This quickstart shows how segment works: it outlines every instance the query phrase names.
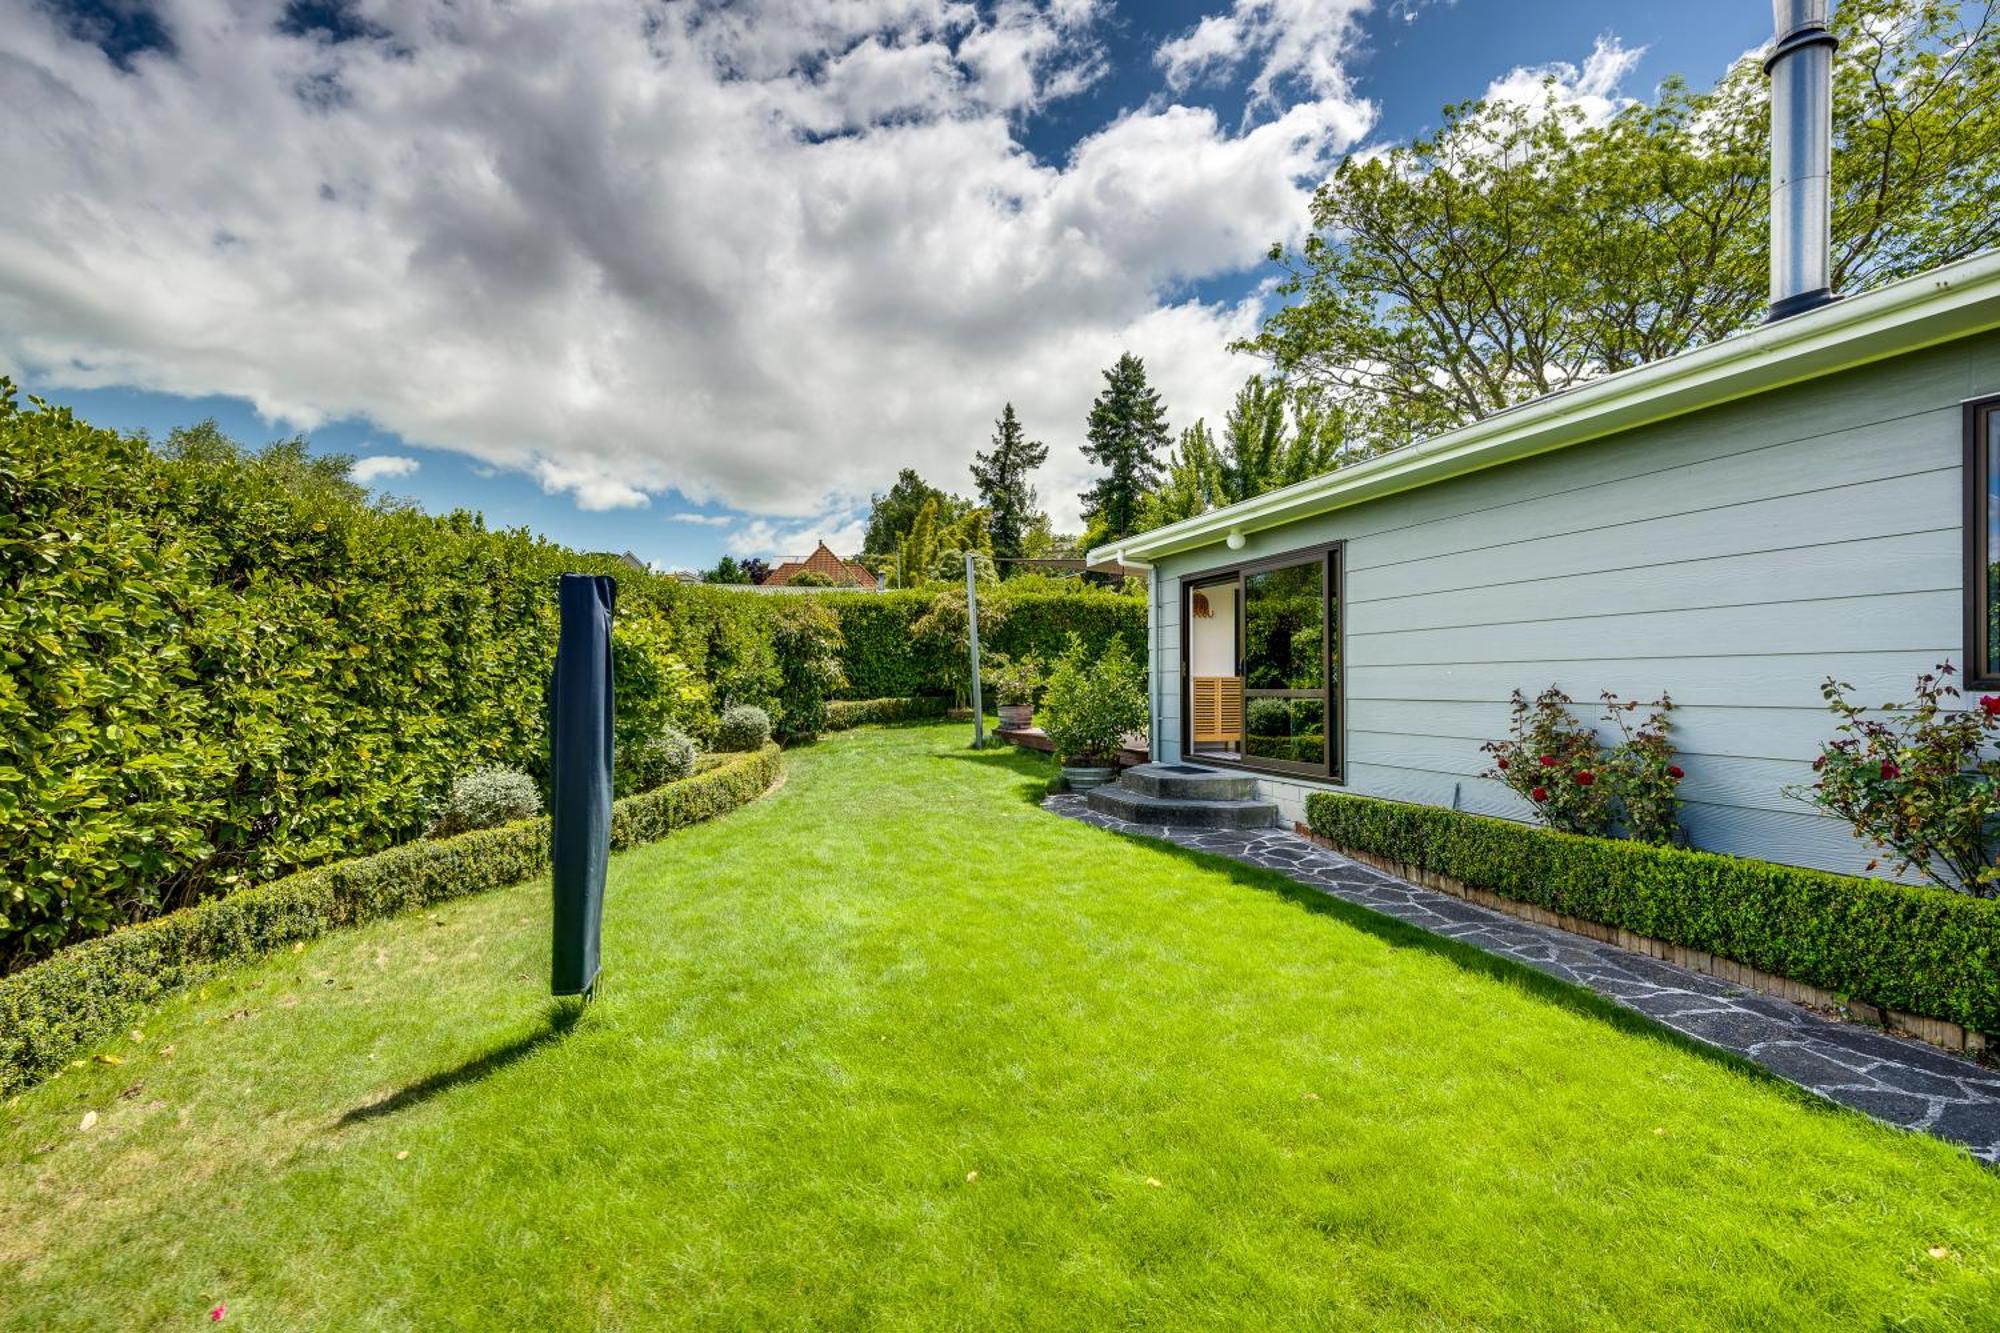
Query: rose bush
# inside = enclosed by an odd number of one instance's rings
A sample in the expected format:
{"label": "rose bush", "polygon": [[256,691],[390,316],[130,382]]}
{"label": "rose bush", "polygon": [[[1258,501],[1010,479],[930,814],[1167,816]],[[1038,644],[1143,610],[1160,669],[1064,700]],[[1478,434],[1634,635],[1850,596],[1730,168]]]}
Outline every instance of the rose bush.
{"label": "rose bush", "polygon": [[1787,787],[1786,792],[1848,822],[1855,833],[1886,853],[1898,874],[1914,870],[1943,887],[1983,897],[2000,896],[2000,753],[2000,695],[1980,696],[1975,709],[1956,706],[1961,693],[1951,682],[1955,669],[1947,662],[1917,678],[1912,701],[1884,705],[1875,717],[1848,699],[1854,687],[1829,677],[1822,685],[1823,698],[1839,721],[1836,738],[1826,743],[1813,764],[1819,777],[1808,787]]}
{"label": "rose bush", "polygon": [[1550,827],[1564,832],[1603,837],[1617,834],[1664,846],[1679,842],[1677,787],[1684,773],[1674,762],[1669,738],[1671,701],[1665,694],[1649,705],[1646,719],[1634,726],[1632,716],[1643,705],[1604,692],[1605,719],[1618,727],[1622,738],[1609,748],[1572,712],[1574,700],[1553,683],[1531,702],[1518,690],[1512,692],[1510,738],[1485,743],[1481,749],[1494,756],[1494,766],[1484,776],[1498,779],[1533,805],[1539,818]]}

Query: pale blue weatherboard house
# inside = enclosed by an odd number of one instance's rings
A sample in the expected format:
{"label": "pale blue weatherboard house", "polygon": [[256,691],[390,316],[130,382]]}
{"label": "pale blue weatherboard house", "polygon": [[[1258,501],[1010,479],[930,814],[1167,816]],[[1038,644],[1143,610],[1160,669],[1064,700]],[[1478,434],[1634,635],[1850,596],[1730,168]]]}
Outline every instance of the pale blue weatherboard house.
{"label": "pale blue weatherboard house", "polygon": [[1306,793],[1327,788],[1525,819],[1525,804],[1489,778],[1481,742],[1507,734],[1509,693],[1557,683],[1582,702],[1607,689],[1642,699],[1671,692],[1689,839],[1696,847],[1855,872],[1870,858],[1845,827],[1786,795],[1833,729],[1818,688],[1828,674],[1852,682],[1869,703],[1906,697],[1915,674],[1946,660],[2000,686],[1984,636],[1996,452],[2000,454],[2000,253],[1987,253],[1533,402],[1365,463],[1092,551],[1090,558],[1149,566],[1152,757],[1251,773],[1286,825],[1303,819]]}

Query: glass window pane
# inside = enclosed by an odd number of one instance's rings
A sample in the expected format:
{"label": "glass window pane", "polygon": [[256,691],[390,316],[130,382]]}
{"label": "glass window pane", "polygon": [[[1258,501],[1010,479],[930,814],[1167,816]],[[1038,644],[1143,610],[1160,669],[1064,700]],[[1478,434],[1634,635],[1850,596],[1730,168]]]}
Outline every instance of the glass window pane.
{"label": "glass window pane", "polygon": [[1250,689],[1318,689],[1324,685],[1323,657],[1325,596],[1323,559],[1252,574],[1245,578],[1244,631],[1245,685]]}
{"label": "glass window pane", "polygon": [[1247,756],[1300,764],[1323,765],[1326,758],[1326,705],[1322,699],[1310,698],[1300,699],[1254,698],[1247,705],[1248,734],[1245,748]]}
{"label": "glass window pane", "polygon": [[1985,668],[1989,673],[2000,666],[2000,564],[1994,563],[2000,555],[2000,410],[1989,409],[1984,413],[1985,435],[1985,504],[1986,508],[1984,553],[1987,563],[1984,575],[1987,643]]}

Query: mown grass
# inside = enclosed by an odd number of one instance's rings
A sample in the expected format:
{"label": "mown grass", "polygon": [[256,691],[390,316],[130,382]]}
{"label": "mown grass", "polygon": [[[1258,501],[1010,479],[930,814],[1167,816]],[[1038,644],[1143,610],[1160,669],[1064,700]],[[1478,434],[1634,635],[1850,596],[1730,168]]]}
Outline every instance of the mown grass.
{"label": "mown grass", "polygon": [[226,1301],[228,1328],[1061,1327],[1993,1327],[2000,1318],[2000,1179],[1957,1150],[1832,1109],[1561,988],[1253,872],[1048,817],[1032,805],[1047,770],[1026,755],[965,752],[963,726],[852,731],[790,758],[787,784],[750,808],[613,860],[603,997],[579,1017],[546,1004],[546,882],[322,939],[166,1006],[123,1042],[9,1105],[0,1138],[0,1326],[27,1328],[189,1328]]}

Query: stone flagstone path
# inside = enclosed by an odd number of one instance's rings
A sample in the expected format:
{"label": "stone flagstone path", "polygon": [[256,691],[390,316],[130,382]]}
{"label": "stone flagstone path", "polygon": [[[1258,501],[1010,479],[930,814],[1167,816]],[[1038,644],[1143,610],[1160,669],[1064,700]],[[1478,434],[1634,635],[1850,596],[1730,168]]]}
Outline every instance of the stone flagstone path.
{"label": "stone flagstone path", "polygon": [[1925,1043],[1824,1017],[1792,1003],[1608,944],[1526,921],[1399,879],[1326,850],[1295,834],[1278,830],[1214,831],[1134,824],[1090,811],[1080,796],[1053,796],[1043,803],[1054,813],[1117,832],[1156,838],[1277,872],[1306,886],[1584,987],[1708,1045],[1734,1053],[1811,1092],[1892,1125],[1961,1143],[1987,1163],[2000,1164],[2000,1072],[1945,1053]]}

